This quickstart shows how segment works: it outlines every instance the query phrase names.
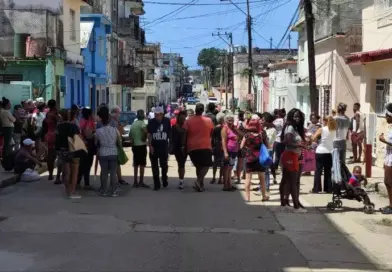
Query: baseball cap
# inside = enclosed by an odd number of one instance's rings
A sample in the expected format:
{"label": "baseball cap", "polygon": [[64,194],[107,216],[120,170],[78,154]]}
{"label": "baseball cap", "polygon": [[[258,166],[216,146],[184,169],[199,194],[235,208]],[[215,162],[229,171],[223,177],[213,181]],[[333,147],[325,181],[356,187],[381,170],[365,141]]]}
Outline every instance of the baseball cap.
{"label": "baseball cap", "polygon": [[28,138],[23,141],[23,145],[27,146],[31,146],[35,144],[35,142],[29,138]]}
{"label": "baseball cap", "polygon": [[164,113],[164,111],[162,107],[156,107],[154,111],[154,113],[159,114]]}

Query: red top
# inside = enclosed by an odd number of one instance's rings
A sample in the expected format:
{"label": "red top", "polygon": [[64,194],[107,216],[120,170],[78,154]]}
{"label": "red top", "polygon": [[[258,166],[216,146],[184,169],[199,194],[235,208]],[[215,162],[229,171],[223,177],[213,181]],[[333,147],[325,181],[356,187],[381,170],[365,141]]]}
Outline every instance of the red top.
{"label": "red top", "polygon": [[176,125],[177,121],[177,119],[176,118],[172,118],[170,121],[170,123],[172,127]]}

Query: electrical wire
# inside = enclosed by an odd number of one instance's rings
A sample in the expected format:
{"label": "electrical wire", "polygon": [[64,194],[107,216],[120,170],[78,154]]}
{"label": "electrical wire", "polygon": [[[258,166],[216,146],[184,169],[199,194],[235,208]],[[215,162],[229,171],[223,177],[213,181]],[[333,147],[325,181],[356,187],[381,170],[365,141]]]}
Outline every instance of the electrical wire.
{"label": "electrical wire", "polygon": [[[182,6],[187,4],[176,2],[178,3],[165,2],[147,1],[142,1],[146,4],[165,5],[180,5]],[[213,6],[228,5],[228,6],[233,4],[229,3],[222,3],[218,4],[212,3],[200,3],[196,4],[189,4],[187,5],[195,6]],[[248,3],[252,4],[255,3],[270,2],[274,2],[274,0],[260,0],[256,1],[251,1]],[[238,5],[242,4],[246,4],[248,2],[233,2]]]}

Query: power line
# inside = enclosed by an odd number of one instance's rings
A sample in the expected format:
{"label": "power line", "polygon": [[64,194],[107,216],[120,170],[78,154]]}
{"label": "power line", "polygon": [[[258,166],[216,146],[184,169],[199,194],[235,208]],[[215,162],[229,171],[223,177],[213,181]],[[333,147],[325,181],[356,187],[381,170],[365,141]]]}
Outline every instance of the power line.
{"label": "power line", "polygon": [[[197,3],[191,4],[178,3],[165,2],[147,1],[142,1],[146,4],[166,5],[179,5],[184,6],[182,5],[200,6],[216,6],[227,5],[231,5],[231,3],[222,3],[218,4],[212,3],[201,3],[195,4]],[[252,1],[249,3],[257,3],[268,2],[272,2],[275,0],[259,0],[257,1]],[[236,2],[234,3],[238,5],[241,4],[246,4],[246,2]]]}

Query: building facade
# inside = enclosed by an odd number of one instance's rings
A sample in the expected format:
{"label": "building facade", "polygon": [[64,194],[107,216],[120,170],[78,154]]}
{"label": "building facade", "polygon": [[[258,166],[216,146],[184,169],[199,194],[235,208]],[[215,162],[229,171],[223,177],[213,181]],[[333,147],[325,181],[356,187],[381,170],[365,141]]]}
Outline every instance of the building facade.
{"label": "building facade", "polygon": [[353,53],[345,57],[345,62],[352,67],[360,70],[360,88],[359,101],[361,105],[361,111],[367,114],[367,142],[373,145],[373,157],[376,165],[382,167],[385,151],[385,144],[378,142],[379,134],[388,132],[388,126],[385,120],[385,104],[392,101],[390,96],[390,92],[392,75],[392,37],[390,34],[392,30],[391,18],[392,14],[392,2],[388,1],[374,1],[367,0],[362,2],[362,43],[363,47],[361,52]]}
{"label": "building facade", "polygon": [[112,30],[112,26],[110,20],[102,14],[82,14],[80,20],[81,38],[81,42],[80,46],[82,54],[84,58],[84,68],[82,71],[82,89],[81,106],[90,106],[95,111],[101,102],[102,101],[101,96],[106,96],[106,79],[107,81],[106,67],[107,49],[106,36],[110,34]]}

